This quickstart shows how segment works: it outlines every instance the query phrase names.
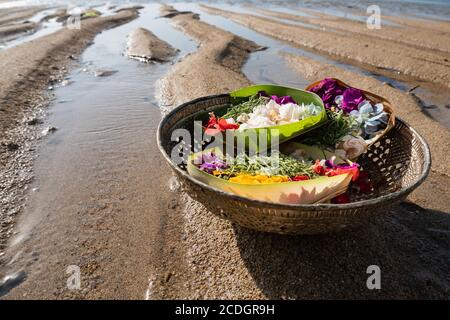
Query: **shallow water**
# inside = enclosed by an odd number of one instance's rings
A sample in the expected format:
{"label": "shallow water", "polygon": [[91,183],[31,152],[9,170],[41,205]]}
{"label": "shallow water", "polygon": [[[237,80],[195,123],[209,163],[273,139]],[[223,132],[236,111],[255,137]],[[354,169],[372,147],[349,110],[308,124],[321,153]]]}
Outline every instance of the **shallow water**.
{"label": "shallow water", "polygon": [[[0,41],[0,50],[10,48],[36,39],[56,32],[60,30],[64,27],[63,23],[57,21],[57,18],[54,18],[47,21],[42,22],[36,29],[22,34],[10,40]],[[57,10],[53,8],[51,9],[43,10],[39,12],[27,20],[33,22],[38,23],[46,16],[54,13]],[[108,16],[114,14],[114,10],[110,10],[107,4],[96,6],[91,6],[102,13],[102,16]],[[71,8],[66,5],[62,8]]]}
{"label": "shallow water", "polygon": [[[170,26],[168,19],[156,19],[160,5],[147,5],[136,20],[99,34],[92,45],[80,57],[81,66],[68,75],[73,84],[55,89],[56,100],[51,106],[46,125],[56,126],[58,130],[44,139],[35,166],[36,177],[27,207],[17,225],[18,234],[12,240],[10,250],[15,251],[18,246],[27,245],[27,240],[44,227],[50,233],[61,233],[59,239],[66,239],[65,232],[77,232],[76,239],[85,237],[86,230],[72,230],[75,226],[54,225],[49,221],[59,215],[59,223],[68,223],[79,214],[83,214],[87,224],[91,221],[89,212],[106,208],[124,213],[123,220],[129,213],[145,215],[135,221],[149,224],[149,235],[142,243],[157,235],[158,219],[164,216],[165,211],[158,211],[159,206],[166,210],[167,203],[162,199],[166,193],[170,193],[168,181],[171,176],[169,170],[161,170],[161,157],[156,145],[156,131],[161,115],[155,96],[156,83],[168,70],[172,64],[146,64],[126,58],[123,54],[126,47],[126,36],[137,27],[147,28],[180,50],[177,59],[195,50],[198,45]],[[53,246],[42,241],[39,245],[48,247],[32,249],[40,251],[40,261],[46,263],[53,258],[47,255]],[[106,77],[96,77],[92,74],[100,68],[117,71],[113,75]],[[69,250],[75,244],[62,240],[58,247]],[[145,217],[150,208],[155,216]],[[34,262],[34,270],[39,270],[39,262]],[[25,260],[33,257],[23,256]]]}
{"label": "shallow water", "polygon": [[38,38],[44,36],[51,34],[63,28],[63,24],[56,21],[56,18],[42,23],[39,28],[35,31],[26,32],[18,37],[10,41],[0,42],[0,49],[7,49],[24,43]]}

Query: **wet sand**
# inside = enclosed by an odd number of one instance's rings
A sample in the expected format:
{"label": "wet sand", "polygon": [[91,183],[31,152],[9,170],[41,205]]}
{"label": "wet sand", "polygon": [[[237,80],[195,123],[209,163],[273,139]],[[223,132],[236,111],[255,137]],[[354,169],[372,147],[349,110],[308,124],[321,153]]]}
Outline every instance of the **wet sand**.
{"label": "wet sand", "polygon": [[[250,52],[261,49],[258,45],[200,21],[192,14],[175,15],[172,19],[176,26],[185,32],[199,43],[199,51],[185,58],[182,63],[176,64],[169,74],[162,82],[163,93],[161,95],[163,106],[175,106],[187,101],[191,100],[192,97],[198,97],[210,94],[228,92],[238,88],[249,84],[249,82],[242,74],[240,70]],[[223,84],[219,87],[210,84],[215,84],[219,79]],[[162,11],[162,15],[166,15],[167,6]]]}
{"label": "wet sand", "polygon": [[[292,70],[311,81],[331,75],[386,97],[395,105],[400,116],[411,122],[427,139],[433,151],[433,170],[428,180],[404,203],[394,209],[388,217],[354,232],[315,236],[284,236],[254,232],[217,218],[200,204],[178,190],[167,165],[162,163],[154,142],[133,138],[132,130],[125,130],[129,140],[119,140],[124,154],[114,149],[118,138],[113,134],[103,147],[81,143],[79,153],[70,146],[79,142],[74,135],[53,159],[50,151],[58,148],[58,138],[40,152],[48,157],[41,160],[41,180],[46,182],[40,192],[40,201],[34,201],[34,211],[42,214],[43,223],[30,234],[23,252],[18,251],[18,259],[9,254],[2,261],[18,260],[17,266],[32,264],[34,260],[45,259],[22,285],[13,290],[6,298],[177,298],[289,299],[334,298],[350,299],[373,298],[446,298],[450,290],[448,279],[450,241],[447,235],[450,228],[447,157],[449,149],[448,130],[424,115],[413,97],[369,77],[302,56],[284,54],[278,59],[285,59]],[[186,56],[175,64],[160,82],[159,99],[163,113],[183,102],[205,95],[228,92],[251,83],[241,71],[250,54],[262,48],[258,44],[242,38],[201,21],[198,15],[186,12],[182,14],[165,5],[161,12],[178,28],[198,43],[198,50]],[[26,87],[37,77],[36,95],[46,87],[50,62],[39,70],[40,61],[27,61],[25,67],[8,75],[16,82],[8,87],[6,83],[0,83],[0,94],[22,92],[17,84],[26,81]],[[302,29],[245,15],[225,13],[231,19],[277,38],[276,27],[282,33]],[[87,278],[82,291],[69,292],[64,288],[66,279],[65,267],[72,263],[80,265]],[[382,291],[367,290],[367,267],[376,264],[382,269]],[[13,49],[18,55],[24,48],[37,48],[66,38],[57,34]],[[132,115],[139,118],[151,117],[150,124],[137,126],[147,135],[155,130],[159,111],[155,108],[154,112]],[[63,72],[69,52],[63,51],[60,61],[52,62],[59,68],[53,72]],[[25,186],[32,175],[31,169],[26,176],[5,179]],[[15,110],[10,111],[10,120],[20,119],[22,102],[17,101]],[[19,208],[24,199],[18,198],[13,202],[7,202],[7,210]],[[10,155],[14,154],[14,140],[2,146]],[[325,41],[331,35],[315,30],[310,33]],[[331,53],[334,49],[314,46],[309,49]],[[10,198],[14,189],[0,195],[1,200]],[[15,123],[4,121],[4,128],[14,129]],[[98,124],[89,122],[84,129],[94,130]],[[0,53],[0,61],[13,58],[8,54]],[[40,97],[33,100],[45,105],[46,97]],[[32,80],[26,71],[35,69],[42,75],[32,73]],[[120,129],[128,128],[127,122],[120,122]],[[88,105],[89,96],[78,101]],[[111,17],[86,20],[90,23]],[[47,167],[46,161],[59,164]],[[17,162],[8,168],[17,170]],[[29,152],[20,148],[21,155]],[[20,66],[20,60],[11,62]],[[51,58],[44,54],[44,61]]]}
{"label": "wet sand", "polygon": [[[185,225],[177,231],[185,241],[172,246],[173,257],[167,261],[177,275],[174,279],[160,287],[152,288],[156,292],[163,292],[164,298],[206,298],[261,299],[265,298],[284,299],[315,298],[418,298],[443,297],[449,289],[445,270],[448,266],[446,260],[448,240],[436,238],[449,227],[450,221],[444,212],[449,205],[444,199],[427,210],[414,203],[405,203],[393,211],[391,217],[352,233],[305,237],[292,237],[259,233],[244,229],[217,218],[200,204],[185,195],[186,203],[182,220],[178,217],[173,217],[172,225]],[[169,75],[168,79],[171,85],[177,88],[177,92],[171,91],[169,97],[174,104],[203,95],[226,91],[228,87],[222,79],[210,78],[207,86],[191,72],[182,76]],[[382,292],[369,291],[365,287],[365,269],[372,264],[379,264],[383,271],[384,285]],[[441,181],[439,177],[430,181],[431,185],[421,191],[429,192],[435,184],[442,183],[441,194],[448,194],[444,187],[449,184],[445,176]],[[187,265],[180,271],[180,266],[172,264],[181,256],[185,257]],[[195,53],[180,64],[188,68],[189,61],[194,61],[199,53]],[[243,79],[235,85],[244,86],[249,82],[239,74],[232,77]],[[207,43],[201,42],[201,50],[207,50]],[[202,69],[208,70],[210,65],[202,63]],[[429,204],[424,197],[419,197],[424,204]],[[188,87],[188,92],[182,89]]]}
{"label": "wet sand", "polygon": [[[153,26],[157,34],[177,39],[176,44],[184,43],[162,20],[146,23],[153,19],[152,8],[158,5],[151,5],[130,23],[104,32],[96,37],[94,43],[79,58],[81,65],[70,72],[72,84],[55,90],[57,99],[52,107],[49,123],[60,129],[47,137],[40,145],[40,157],[35,161],[34,170],[36,176],[32,187],[38,190],[29,192],[27,206],[17,223],[16,234],[11,240],[3,261],[6,265],[1,270],[2,275],[24,269],[27,278],[21,285],[10,292],[5,298],[48,299],[118,299],[143,299],[149,279],[162,260],[159,249],[166,244],[160,235],[168,213],[175,214],[178,204],[167,184],[172,175],[154,164],[164,161],[156,146],[156,129],[161,115],[153,96],[154,84],[169,68],[170,64],[142,64],[123,56],[128,34],[139,26]],[[65,271],[68,265],[80,266],[82,278],[82,290],[69,290],[66,286],[67,275]],[[95,77],[93,71],[102,66],[114,67],[117,72],[107,77]],[[168,44],[158,39],[160,45],[167,48]]]}
{"label": "wet sand", "polygon": [[36,24],[32,22],[23,22],[25,23],[16,24],[12,25],[0,26],[0,39],[4,40],[6,38],[10,39],[13,36],[15,36],[19,34],[31,31],[37,28],[37,24]]}
{"label": "wet sand", "polygon": [[41,6],[37,6],[35,7],[23,8],[19,9],[15,8],[9,9],[0,9],[0,43],[14,39],[24,34],[35,32],[39,28],[39,24],[32,21],[26,21],[46,8]]}
{"label": "wet sand", "polygon": [[[355,34],[349,37],[338,32],[316,30],[297,25],[287,24],[274,20],[257,16],[229,11],[202,5],[203,9],[209,13],[221,15],[254,30],[281,40],[287,41],[302,47],[352,62],[377,68],[388,70],[411,77],[435,83],[450,88],[450,61],[446,53],[426,51],[381,39]],[[398,59],[399,55],[403,59]]]}
{"label": "wet sand", "polygon": [[296,21],[322,27],[326,31],[341,31],[345,34],[359,34],[367,36],[370,38],[378,38],[387,40],[394,42],[405,44],[414,48],[418,47],[427,49],[444,51],[446,53],[450,53],[450,47],[449,34],[441,32],[432,31],[422,27],[419,28],[415,27],[403,28],[394,26],[384,25],[378,30],[369,30],[365,22],[357,21],[325,14],[321,13],[315,13],[316,18],[303,17],[298,15],[285,13],[264,9],[253,8],[258,12],[266,16]]}
{"label": "wet sand", "polygon": [[33,177],[31,167],[36,144],[41,135],[34,127],[40,123],[40,114],[48,102],[49,96],[46,89],[59,81],[67,71],[67,66],[73,63],[73,58],[89,45],[96,34],[103,30],[134,19],[137,15],[137,11],[125,11],[115,16],[85,20],[80,30],[70,29],[64,29],[56,33],[34,41],[0,52],[0,66],[2,73],[0,80],[0,151],[0,183],[1,209],[0,250],[3,251],[7,239],[11,235],[14,219],[23,206],[24,192]]}
{"label": "wet sand", "polygon": [[[169,6],[164,6],[161,11],[161,16],[170,16],[174,26],[182,30],[199,44],[199,50],[187,56],[173,67],[167,76],[160,81],[159,99],[164,113],[179,104],[204,95],[227,92],[251,84],[240,71],[242,66],[252,51],[261,49],[257,44],[243,39],[223,30],[198,20],[196,15],[188,13],[181,14]],[[169,215],[164,232],[165,244],[162,265],[165,272],[155,276],[149,289],[148,299],[169,298],[198,298],[210,296],[218,297],[223,296],[222,287],[214,288],[214,283],[209,283],[208,278],[217,276],[211,273],[204,273],[197,267],[197,262],[192,259],[200,259],[201,251],[196,250],[198,237],[193,234],[199,232],[205,236],[209,230],[202,230],[202,225],[196,225],[196,221],[204,215],[202,224],[214,218],[197,203],[184,194],[179,194],[180,203],[188,203],[180,215]],[[225,241],[230,238],[225,234],[221,241]],[[170,282],[166,279],[170,273]],[[202,263],[198,267],[205,268]],[[225,221],[221,223],[228,225]],[[211,293],[202,292],[206,290]]]}
{"label": "wet sand", "polygon": [[4,9],[0,9],[0,25],[5,25],[23,21],[31,17],[37,13],[45,9],[45,7],[41,6],[37,6],[33,7],[19,8]]}
{"label": "wet sand", "polygon": [[143,28],[139,28],[134,30],[128,35],[128,39],[126,55],[130,58],[145,62],[166,62],[170,60],[170,58],[176,55],[177,51],[176,49],[161,40],[157,37],[150,31]]}
{"label": "wet sand", "polygon": [[446,21],[439,21],[431,20],[416,18],[411,18],[400,16],[390,16],[388,15],[383,18],[403,25],[408,26],[414,27],[420,29],[427,29],[432,30],[438,34],[443,33],[450,34],[450,22]]}

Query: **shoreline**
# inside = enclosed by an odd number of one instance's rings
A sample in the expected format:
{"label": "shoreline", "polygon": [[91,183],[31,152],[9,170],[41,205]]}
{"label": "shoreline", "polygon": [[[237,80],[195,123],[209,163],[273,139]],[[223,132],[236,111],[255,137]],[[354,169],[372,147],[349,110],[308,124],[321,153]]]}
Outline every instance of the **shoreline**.
{"label": "shoreline", "polygon": [[[274,38],[292,43],[301,47],[342,59],[373,67],[392,71],[413,78],[431,82],[450,88],[450,64],[449,55],[445,53],[430,52],[413,48],[390,42],[382,39],[368,38],[367,36],[354,34],[351,38],[337,32],[328,30],[328,32],[308,28],[298,25],[292,25],[250,14],[238,13],[204,5],[199,6],[208,13],[223,16],[250,29]],[[403,56],[400,61],[397,56]]]}
{"label": "shoreline", "polygon": [[[40,279],[37,274],[2,299],[22,298],[138,298],[149,279],[145,299],[321,299],[442,298],[449,290],[446,257],[450,243],[443,235],[450,226],[448,215],[450,177],[446,160],[450,147],[450,133],[445,127],[422,114],[415,98],[370,76],[308,57],[280,52],[274,58],[282,59],[291,70],[310,81],[333,75],[349,83],[388,98],[398,108],[397,113],[415,127],[430,143],[433,159],[432,171],[427,181],[385,219],[353,232],[302,237],[260,233],[242,228],[217,217],[178,188],[166,163],[152,167],[151,162],[162,160],[155,147],[131,134],[128,138],[137,149],[114,149],[115,137],[106,145],[83,149],[78,156],[91,158],[86,163],[70,164],[80,159],[71,154],[59,157],[59,162],[68,163],[67,167],[51,165],[45,169],[57,169],[55,176],[68,174],[64,179],[46,179],[36,211],[42,211],[47,221],[39,226],[28,245],[37,244],[36,252],[44,261],[46,254],[50,261],[40,265],[40,272],[52,272],[69,262],[80,262],[88,284],[81,292],[69,292],[65,287],[65,272]],[[14,221],[34,191],[28,189],[34,177],[32,169],[35,158],[43,153],[38,147],[44,118],[52,96],[47,86],[57,84],[77,62],[77,58],[99,33],[136,19],[138,12],[130,9],[111,16],[84,20],[82,31],[61,30],[55,33],[0,52],[0,64],[12,66],[0,80],[0,108],[7,102],[8,108],[0,111],[0,140],[0,223],[0,264],[2,268],[15,260],[18,267],[32,261],[35,248],[24,253],[29,260],[14,257],[13,252],[2,255],[6,241],[13,232]],[[156,107],[150,114],[131,108],[134,117],[153,116],[147,129],[153,133],[159,115],[189,100],[206,95],[228,92],[251,84],[242,69],[252,53],[265,49],[257,43],[203,21],[201,13],[183,12],[162,4],[160,15],[197,44],[197,49],[175,62],[159,81],[159,111]],[[366,267],[373,264],[379,264],[383,272],[383,291],[366,290]],[[111,128],[121,134],[125,122],[112,122]],[[248,23],[257,22],[262,31],[269,25],[252,17]],[[130,95],[129,100],[124,99],[122,107],[143,97]],[[65,183],[66,200],[55,181]],[[143,124],[128,129],[142,135]],[[138,150],[147,153],[136,152],[128,158],[119,152]],[[151,35],[161,47],[167,39]],[[283,23],[268,21],[272,24],[285,30]],[[51,251],[56,242],[62,249]],[[83,130],[97,129],[94,123]],[[85,175],[77,176],[83,170]]]}
{"label": "shoreline", "polygon": [[63,29],[55,33],[44,37],[36,41],[32,41],[0,52],[0,66],[4,71],[0,80],[0,101],[2,116],[0,120],[0,161],[1,165],[0,170],[0,199],[8,199],[0,204],[0,253],[4,250],[7,240],[12,233],[15,218],[20,212],[23,206],[25,194],[28,184],[33,180],[32,165],[37,144],[42,135],[38,130],[42,115],[51,100],[51,92],[47,90],[49,86],[56,84],[63,79],[76,58],[90,43],[97,33],[129,21],[137,17],[137,11],[131,10],[122,12],[114,16],[91,19],[82,22],[82,30]]}

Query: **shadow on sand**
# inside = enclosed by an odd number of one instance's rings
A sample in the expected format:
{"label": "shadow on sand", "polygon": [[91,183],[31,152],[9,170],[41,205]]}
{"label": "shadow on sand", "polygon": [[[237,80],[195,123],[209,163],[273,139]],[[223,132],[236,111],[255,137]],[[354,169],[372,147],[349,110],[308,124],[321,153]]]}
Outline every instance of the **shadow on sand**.
{"label": "shadow on sand", "polygon": [[[259,233],[234,225],[234,230],[241,256],[256,283],[267,297],[271,299],[328,298],[448,298],[450,290],[450,215],[444,212],[429,210],[408,202],[404,202],[393,210],[391,215],[363,229],[329,235],[305,236],[287,236]],[[366,283],[368,278],[367,269],[369,265],[378,265],[381,270],[381,290],[368,290]]]}

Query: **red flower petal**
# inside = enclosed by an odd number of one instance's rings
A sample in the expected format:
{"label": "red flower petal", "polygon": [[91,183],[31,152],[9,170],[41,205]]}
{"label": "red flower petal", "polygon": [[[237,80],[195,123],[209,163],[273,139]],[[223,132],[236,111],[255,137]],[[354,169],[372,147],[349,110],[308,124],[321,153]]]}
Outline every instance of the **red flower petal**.
{"label": "red flower petal", "polygon": [[296,176],[290,179],[293,181],[300,181],[309,180],[309,177],[304,175],[298,175],[300,176]]}
{"label": "red flower petal", "polygon": [[342,204],[349,203],[350,201],[350,199],[346,193],[339,195],[332,199],[332,203],[338,204]]}
{"label": "red flower petal", "polygon": [[231,124],[226,121],[226,120],[221,118],[221,119],[218,120],[218,125],[220,130],[223,131],[231,129],[238,129],[239,127],[239,125],[237,124]]}

